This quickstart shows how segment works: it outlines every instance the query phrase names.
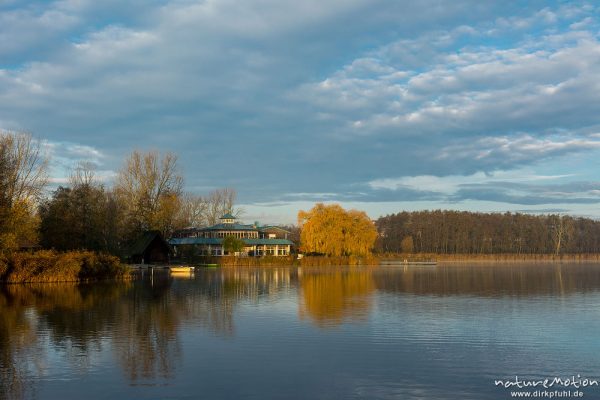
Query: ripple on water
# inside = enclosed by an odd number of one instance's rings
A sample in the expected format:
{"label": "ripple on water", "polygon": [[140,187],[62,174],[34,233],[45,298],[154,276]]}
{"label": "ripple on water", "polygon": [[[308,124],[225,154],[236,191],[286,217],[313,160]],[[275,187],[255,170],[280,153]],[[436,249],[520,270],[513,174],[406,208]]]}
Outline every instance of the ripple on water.
{"label": "ripple on water", "polygon": [[485,267],[475,266],[406,269],[378,268],[294,269],[229,269],[200,271],[191,279],[172,279],[167,275],[122,284],[73,286],[15,287],[0,292],[0,390],[16,397],[26,388],[38,398],[186,398],[199,393],[211,398],[266,398],[493,399],[506,394],[493,386],[493,380],[518,376],[534,377],[578,375],[593,377],[600,371],[598,333],[600,329],[600,266],[510,266],[489,264]]}

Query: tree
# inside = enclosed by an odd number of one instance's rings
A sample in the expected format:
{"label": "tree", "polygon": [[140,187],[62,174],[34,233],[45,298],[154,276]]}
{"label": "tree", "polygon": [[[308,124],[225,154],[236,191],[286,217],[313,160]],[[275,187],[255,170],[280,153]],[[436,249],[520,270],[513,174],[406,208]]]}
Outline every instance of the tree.
{"label": "tree", "polygon": [[572,222],[571,218],[564,216],[555,215],[551,215],[549,218],[552,233],[552,237],[554,245],[554,254],[558,256],[562,248],[571,236],[573,229]]}
{"label": "tree", "polygon": [[120,208],[115,203],[114,196],[105,190],[103,185],[95,178],[95,170],[93,165],[89,163],[80,163],[73,170],[70,177],[70,187],[60,187],[52,193],[52,197],[41,203],[39,210],[41,221],[40,228],[41,242],[44,247],[62,250],[84,249],[109,252],[115,254],[119,254],[119,244],[122,234],[122,217],[119,212]]}
{"label": "tree", "polygon": [[339,205],[325,205],[319,202],[308,212],[301,210],[298,214],[298,223],[301,228],[300,242],[302,251],[310,253],[318,253],[333,256],[365,256],[371,253],[377,236],[377,232],[373,223],[364,212],[354,210],[346,211]]}
{"label": "tree", "polygon": [[134,237],[146,230],[160,230],[164,236],[169,236],[172,231],[177,228],[176,220],[181,200],[183,179],[179,172],[177,165],[177,158],[173,153],[168,153],[161,157],[158,152],[141,153],[135,150],[126,161],[119,173],[115,187],[115,191],[121,205],[125,211],[126,225],[131,237]]}
{"label": "tree", "polygon": [[403,238],[401,244],[401,248],[403,253],[412,253],[413,251],[413,241],[412,236],[408,235]]}
{"label": "tree", "polygon": [[226,236],[223,240],[223,247],[226,253],[235,253],[243,251],[243,250],[245,246],[245,242],[241,239],[238,238],[234,236]]}
{"label": "tree", "polygon": [[0,132],[0,251],[15,249],[26,243],[35,243],[37,239],[37,230],[38,220],[36,212],[36,207],[47,181],[47,171],[48,159],[41,146],[40,142],[35,140],[29,134],[8,132]]}
{"label": "tree", "polygon": [[83,185],[71,188],[61,187],[54,191],[52,197],[42,204],[39,211],[41,220],[40,226],[41,244],[45,247],[60,250],[66,250],[83,249],[110,252],[114,254],[118,254],[119,228],[120,220],[115,214],[110,194],[106,192],[102,186]]}
{"label": "tree", "polygon": [[180,204],[179,212],[177,217],[178,223],[181,227],[202,227],[207,225],[207,217],[208,203],[204,197],[190,193],[185,193],[182,198]]}
{"label": "tree", "polygon": [[224,188],[222,189],[218,189],[210,193],[205,200],[206,204],[205,219],[208,226],[216,224],[221,216],[228,213],[233,215],[238,218],[243,211],[239,209],[235,211],[234,206],[237,195],[236,190],[229,188]]}

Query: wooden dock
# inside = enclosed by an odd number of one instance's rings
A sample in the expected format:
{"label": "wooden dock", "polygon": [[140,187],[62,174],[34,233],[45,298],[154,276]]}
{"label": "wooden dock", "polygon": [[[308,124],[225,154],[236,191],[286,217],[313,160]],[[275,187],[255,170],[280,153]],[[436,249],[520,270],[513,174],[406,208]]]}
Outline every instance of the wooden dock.
{"label": "wooden dock", "polygon": [[437,265],[437,261],[420,261],[400,260],[382,260],[379,265],[388,266],[393,266],[418,265],[422,265],[433,266]]}

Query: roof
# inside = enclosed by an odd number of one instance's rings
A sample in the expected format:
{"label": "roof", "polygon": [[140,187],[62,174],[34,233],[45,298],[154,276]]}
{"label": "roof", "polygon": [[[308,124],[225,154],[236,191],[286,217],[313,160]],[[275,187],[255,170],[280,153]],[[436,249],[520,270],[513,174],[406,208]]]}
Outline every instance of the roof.
{"label": "roof", "polygon": [[[222,245],[224,239],[220,238],[173,238],[168,241],[172,245]],[[285,239],[251,239],[245,238],[241,240],[247,245],[293,245],[294,243],[289,240]]]}
{"label": "roof", "polygon": [[137,255],[143,254],[147,248],[158,235],[160,240],[164,243],[167,248],[168,244],[164,239],[159,231],[147,231],[138,237],[127,250],[127,254],[132,256]]}
{"label": "roof", "polygon": [[288,233],[290,233],[291,232],[287,230],[278,226],[263,226],[257,229],[260,231],[277,230],[282,231]]}
{"label": "roof", "polygon": [[230,224],[226,224],[220,223],[222,224],[217,224],[209,227],[203,228],[199,228],[198,231],[222,230],[252,230],[257,231],[258,229],[253,225],[238,224],[236,223]]}
{"label": "roof", "polygon": [[237,218],[230,213],[227,213],[225,214],[224,215],[219,218],[221,219],[235,219]]}
{"label": "roof", "polygon": [[280,227],[276,226],[267,226],[257,227],[256,225],[252,224],[226,223],[220,223],[208,227],[200,228],[186,228],[179,231],[180,232],[186,232],[195,231],[197,232],[208,231],[261,231],[278,230],[283,232],[290,233],[290,232]]}
{"label": "roof", "polygon": [[198,238],[190,237],[188,238],[172,238],[168,241],[172,245],[194,245],[192,244],[218,245],[222,244],[223,239],[219,238]]}

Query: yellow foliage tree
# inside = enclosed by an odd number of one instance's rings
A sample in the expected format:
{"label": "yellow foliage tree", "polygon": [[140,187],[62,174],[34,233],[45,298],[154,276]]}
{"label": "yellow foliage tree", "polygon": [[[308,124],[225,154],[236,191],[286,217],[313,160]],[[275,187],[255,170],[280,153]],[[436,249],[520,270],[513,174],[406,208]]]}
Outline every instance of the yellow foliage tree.
{"label": "yellow foliage tree", "polygon": [[319,202],[309,211],[301,210],[298,214],[298,223],[301,228],[301,250],[310,253],[319,253],[331,256],[366,256],[370,254],[377,236],[376,228],[365,212],[354,210],[345,211],[340,205],[325,205]]}

